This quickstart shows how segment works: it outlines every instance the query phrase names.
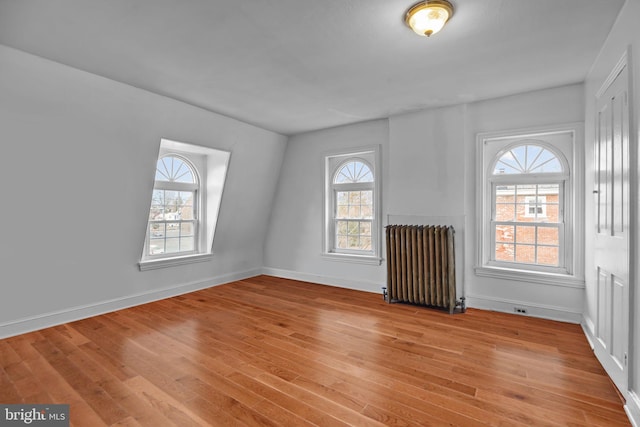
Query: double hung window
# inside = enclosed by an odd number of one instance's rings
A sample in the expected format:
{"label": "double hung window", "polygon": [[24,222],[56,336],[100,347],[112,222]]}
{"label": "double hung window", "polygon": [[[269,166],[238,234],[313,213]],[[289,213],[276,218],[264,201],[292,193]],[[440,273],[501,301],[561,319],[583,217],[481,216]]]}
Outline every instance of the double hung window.
{"label": "double hung window", "polygon": [[581,270],[581,235],[573,232],[581,223],[580,207],[582,202],[574,177],[577,126],[568,125],[554,129],[531,132],[526,131],[509,133],[479,134],[478,139],[478,263],[475,270],[479,275],[517,279],[535,280],[546,283],[574,285],[582,280],[574,275]]}
{"label": "double hung window", "polygon": [[509,146],[496,160],[495,166],[489,178],[491,189],[491,228],[492,246],[491,261],[497,264],[525,264],[531,266],[563,268],[565,263],[563,253],[565,237],[564,216],[564,191],[566,178],[565,169],[557,155],[548,148],[532,141]]}
{"label": "double hung window", "polygon": [[148,225],[146,252],[149,257],[166,254],[186,255],[198,252],[198,247],[200,192],[200,180],[193,165],[186,159],[172,154],[160,158],[157,163],[154,187]]}
{"label": "double hung window", "polygon": [[377,169],[377,150],[325,156],[325,255],[336,258],[364,261],[379,262],[379,220],[378,209],[379,203]]}

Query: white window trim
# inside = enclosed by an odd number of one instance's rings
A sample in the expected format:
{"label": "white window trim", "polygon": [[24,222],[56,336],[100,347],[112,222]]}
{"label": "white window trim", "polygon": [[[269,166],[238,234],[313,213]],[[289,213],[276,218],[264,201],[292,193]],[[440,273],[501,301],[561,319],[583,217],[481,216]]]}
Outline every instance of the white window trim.
{"label": "white window trim", "polygon": [[[323,245],[322,256],[325,260],[334,261],[375,265],[380,265],[382,261],[381,254],[382,239],[381,234],[381,179],[380,152],[379,145],[359,147],[337,151],[328,152],[323,155],[324,182],[323,187],[323,201],[324,205],[323,214]],[[372,254],[365,254],[357,252],[343,251],[337,252],[333,250],[334,216],[332,212],[335,204],[334,197],[334,188],[332,182],[335,172],[349,159],[355,159],[362,160],[363,154],[374,159],[366,162],[371,168],[374,176],[373,191],[373,197],[374,203],[372,225],[372,243],[373,249]]]}
{"label": "white window trim", "polygon": [[[583,131],[583,123],[569,123],[563,125],[481,133],[477,134],[476,145],[476,219],[476,265],[474,271],[479,276],[519,281],[532,282],[548,285],[584,288],[584,254],[583,233],[575,231],[583,229],[584,220],[583,161],[582,151]],[[491,233],[492,183],[489,179],[489,165],[495,158],[495,154],[487,155],[485,148],[486,144],[497,143],[503,144],[516,139],[543,139],[551,135],[563,134],[568,132],[572,138],[571,146],[563,149],[554,148],[562,153],[568,162],[569,174],[564,190],[567,208],[564,212],[565,234],[568,238],[564,243],[564,257],[566,264],[562,272],[544,268],[539,269],[534,266],[514,264],[506,265],[490,261],[491,245],[495,238]]]}
{"label": "white window trim", "polygon": [[[210,261],[213,257],[213,243],[230,160],[231,152],[215,148],[202,146],[165,139],[161,139],[160,149],[157,159],[169,155],[176,155],[190,161],[200,178],[198,217],[200,218],[198,240],[196,244],[197,252],[187,253],[166,254],[160,257],[152,257],[146,256],[146,250],[147,232],[145,232],[145,241],[141,258],[138,264],[140,271],[144,271],[181,265]],[[145,226],[148,231],[148,210],[145,219]]]}

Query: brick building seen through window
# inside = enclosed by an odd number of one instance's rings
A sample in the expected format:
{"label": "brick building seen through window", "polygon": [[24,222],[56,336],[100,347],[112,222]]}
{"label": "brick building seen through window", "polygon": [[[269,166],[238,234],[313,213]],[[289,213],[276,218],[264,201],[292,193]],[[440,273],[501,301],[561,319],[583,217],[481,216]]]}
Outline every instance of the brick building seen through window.
{"label": "brick building seen through window", "polygon": [[559,229],[560,215],[559,184],[544,184],[534,185],[508,185],[496,187],[495,216],[497,222],[513,222],[513,224],[502,224],[496,225],[495,246],[495,260],[500,261],[559,266]]}

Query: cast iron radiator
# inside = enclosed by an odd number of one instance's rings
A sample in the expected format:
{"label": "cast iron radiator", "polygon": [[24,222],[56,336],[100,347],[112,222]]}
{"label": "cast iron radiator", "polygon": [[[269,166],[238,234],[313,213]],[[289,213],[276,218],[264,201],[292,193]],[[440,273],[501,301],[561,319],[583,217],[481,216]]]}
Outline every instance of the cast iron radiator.
{"label": "cast iron radiator", "polygon": [[445,226],[390,225],[386,227],[387,267],[387,289],[383,288],[385,300],[389,302],[402,302],[445,309],[452,313],[459,304],[464,312],[464,297],[460,301],[456,301],[456,286],[454,240],[454,227]]}

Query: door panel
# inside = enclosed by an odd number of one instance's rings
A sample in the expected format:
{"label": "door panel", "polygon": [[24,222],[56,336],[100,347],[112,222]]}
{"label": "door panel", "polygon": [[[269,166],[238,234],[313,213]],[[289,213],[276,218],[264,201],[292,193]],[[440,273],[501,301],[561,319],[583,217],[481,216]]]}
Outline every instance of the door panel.
{"label": "door panel", "polygon": [[626,330],[626,326],[624,323],[623,309],[619,309],[624,306],[625,298],[626,285],[624,281],[620,280],[614,275],[612,275],[611,280],[612,285],[611,287],[612,293],[611,304],[613,309],[612,318],[612,325],[610,354],[620,369],[624,369],[624,358],[626,351],[626,337],[616,331]]}

